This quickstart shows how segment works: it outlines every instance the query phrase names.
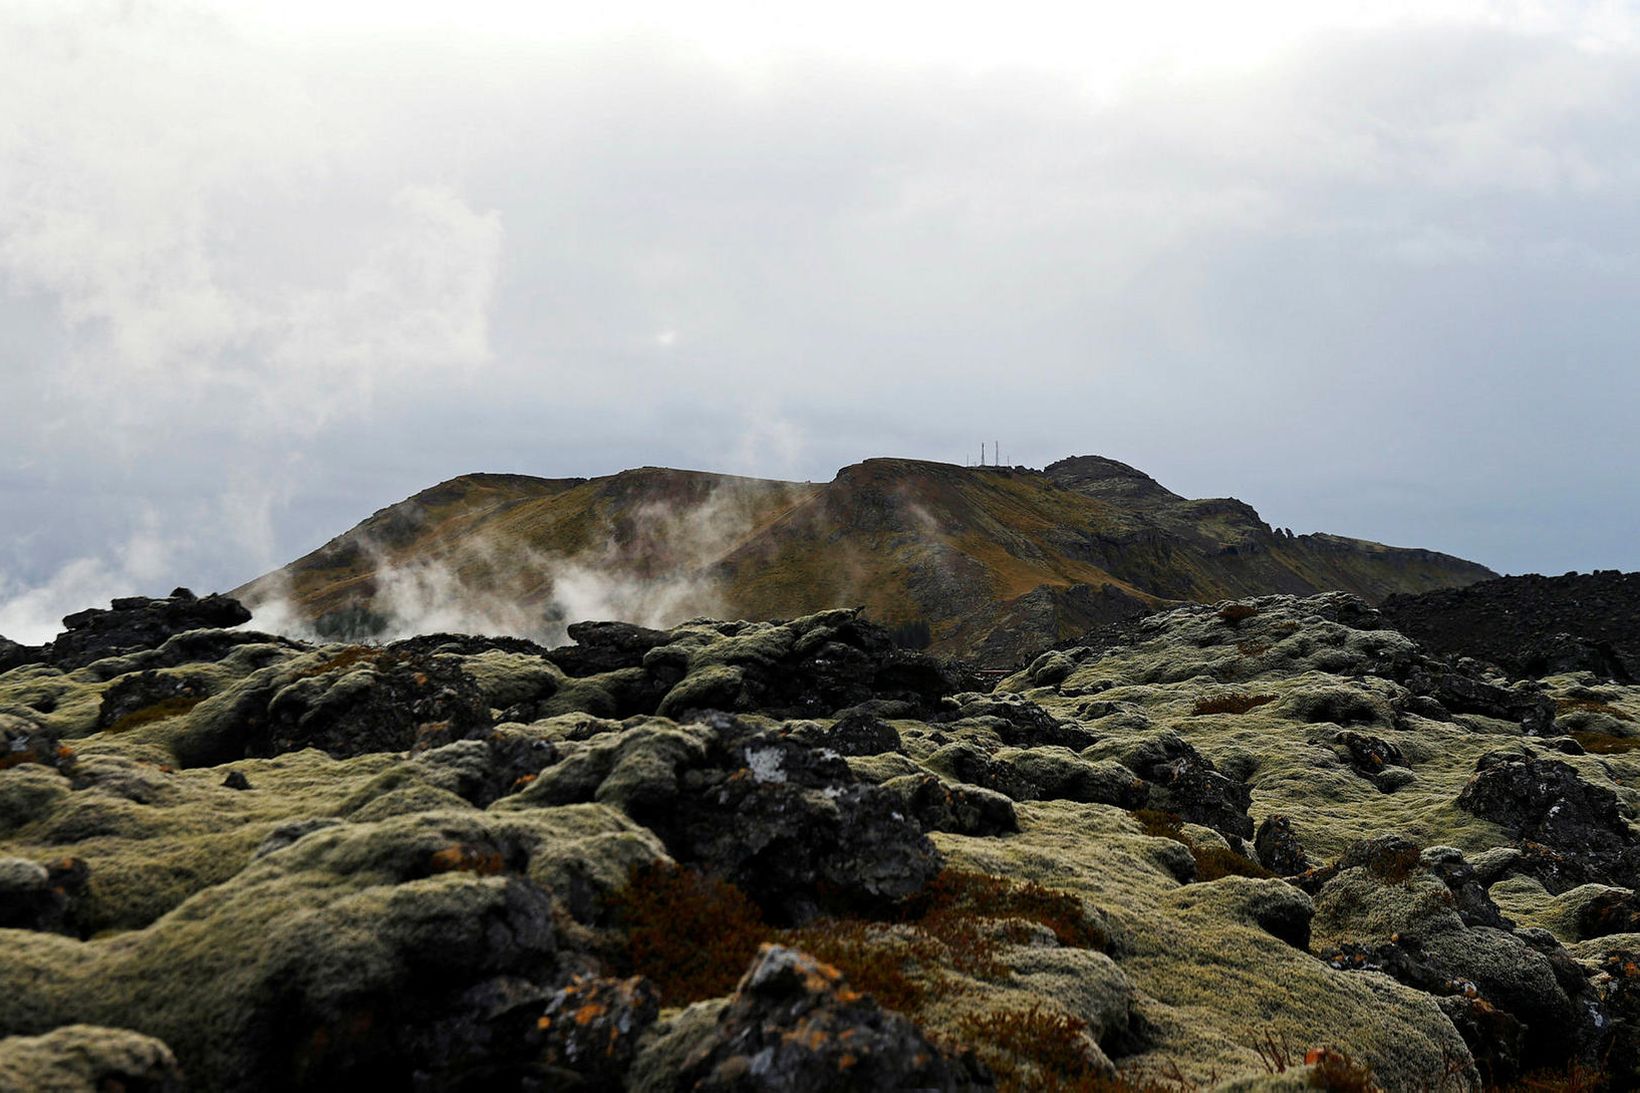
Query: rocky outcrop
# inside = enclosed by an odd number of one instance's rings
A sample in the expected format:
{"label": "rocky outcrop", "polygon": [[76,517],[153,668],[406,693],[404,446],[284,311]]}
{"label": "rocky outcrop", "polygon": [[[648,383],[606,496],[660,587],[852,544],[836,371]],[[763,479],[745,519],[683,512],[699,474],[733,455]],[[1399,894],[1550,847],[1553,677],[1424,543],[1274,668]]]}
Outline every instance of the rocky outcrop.
{"label": "rocky outcrop", "polygon": [[761,1091],[768,1093],[828,1093],[845,1090],[924,1089],[951,1090],[994,1088],[989,1075],[969,1058],[951,1056],[901,1016],[884,1011],[869,998],[852,989],[840,970],[790,948],[765,946],[721,1012],[710,1038],[690,1055],[679,1077],[678,1087],[714,1093]]}
{"label": "rocky outcrop", "polygon": [[1555,577],[1524,575],[1482,581],[1465,587],[1389,597],[1381,608],[1393,625],[1438,654],[1479,658],[1497,664],[1511,677],[1532,678],[1583,671],[1624,682],[1640,682],[1640,573],[1600,571]]}

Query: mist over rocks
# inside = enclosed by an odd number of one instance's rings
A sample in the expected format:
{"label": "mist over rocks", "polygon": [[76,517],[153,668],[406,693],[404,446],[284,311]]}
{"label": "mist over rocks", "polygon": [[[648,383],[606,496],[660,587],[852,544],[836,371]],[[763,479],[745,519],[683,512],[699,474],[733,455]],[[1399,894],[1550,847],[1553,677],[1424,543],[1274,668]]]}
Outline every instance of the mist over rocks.
{"label": "mist over rocks", "polygon": [[617,619],[661,631],[693,617],[763,620],[796,618],[844,604],[859,605],[907,646],[973,658],[988,667],[1005,669],[1099,625],[1123,622],[1179,602],[1214,602],[1225,597],[1344,589],[1375,602],[1392,593],[1416,593],[1495,577],[1485,566],[1438,553],[1322,534],[1298,535],[1272,528],[1239,499],[1183,499],[1132,467],[1094,455],[1056,461],[1045,468],[960,466],[910,459],[876,458],[841,468],[831,483],[787,482],[648,466],[585,480],[474,473],[449,480],[380,511],[318,549],[233,591],[255,611],[258,627],[309,639],[390,641],[424,633],[453,630],[512,635],[556,647],[570,639],[565,627],[585,619]]}
{"label": "mist over rocks", "polygon": [[0,943],[0,1074],[84,1089],[112,1073],[160,1088],[322,1089],[363,1082],[403,1087],[533,1089],[870,1088],[908,1076],[942,1090],[1184,1080],[1203,1088],[1259,1078],[1268,1039],[1391,1088],[1503,1086],[1528,1073],[1604,1067],[1616,1087],[1640,1081],[1640,1005],[1634,966],[1640,688],[1584,670],[1525,679],[1417,644],[1363,599],[1339,592],[1179,606],[1090,632],[1088,641],[1033,657],[991,688],[965,664],[904,647],[857,608],[777,620],[569,624],[573,645],[440,633],[369,645],[309,642],[247,630],[232,599],[178,595],[79,614],[63,637],[0,674]]}

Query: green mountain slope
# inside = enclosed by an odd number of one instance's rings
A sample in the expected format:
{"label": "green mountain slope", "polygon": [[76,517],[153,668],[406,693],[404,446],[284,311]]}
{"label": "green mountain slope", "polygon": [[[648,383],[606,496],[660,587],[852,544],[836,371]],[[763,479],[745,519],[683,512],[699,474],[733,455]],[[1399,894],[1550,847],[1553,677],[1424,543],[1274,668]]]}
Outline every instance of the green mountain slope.
{"label": "green mountain slope", "polygon": [[1234,499],[1188,500],[1130,467],[1101,457],[1075,457],[1038,471],[877,458],[845,468],[827,485],[785,482],[645,467],[593,480],[478,474],[455,478],[381,511],[312,553],[235,591],[252,606],[332,634],[402,633],[433,628],[482,630],[559,640],[565,623],[599,616],[664,626],[701,613],[730,618],[790,617],[838,605],[864,605],[873,617],[930,637],[934,648],[1005,662],[1109,620],[1168,602],[1343,589],[1375,601],[1387,595],[1468,584],[1495,575],[1485,567],[1446,555],[1321,534],[1296,536],[1269,528],[1251,507]]}

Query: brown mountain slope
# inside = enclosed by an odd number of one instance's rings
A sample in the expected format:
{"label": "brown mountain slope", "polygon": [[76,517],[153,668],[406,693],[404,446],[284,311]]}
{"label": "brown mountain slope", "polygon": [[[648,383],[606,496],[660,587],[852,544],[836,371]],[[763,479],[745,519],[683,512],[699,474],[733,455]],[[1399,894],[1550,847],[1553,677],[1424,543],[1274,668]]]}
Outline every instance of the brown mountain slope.
{"label": "brown mountain slope", "polygon": [[864,604],[872,615],[914,633],[925,623],[935,648],[1006,661],[1115,617],[1173,600],[1211,601],[1239,595],[1345,589],[1369,598],[1466,584],[1494,575],[1486,568],[1446,555],[1326,535],[1293,536],[1273,530],[1239,500],[1185,500],[1124,463],[1080,456],[1037,471],[878,458],[843,469],[830,484],[816,486],[647,467],[591,480],[465,475],[389,507],[307,556],[235,591],[260,612],[331,633],[464,629],[560,639],[564,622],[603,616],[661,626],[699,613],[738,618],[789,617],[836,605]]}

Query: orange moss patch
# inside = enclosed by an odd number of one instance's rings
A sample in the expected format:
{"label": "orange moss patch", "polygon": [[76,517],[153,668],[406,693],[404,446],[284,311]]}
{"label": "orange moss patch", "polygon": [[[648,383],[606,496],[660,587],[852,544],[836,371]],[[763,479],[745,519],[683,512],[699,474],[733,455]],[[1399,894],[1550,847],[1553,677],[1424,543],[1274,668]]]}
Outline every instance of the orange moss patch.
{"label": "orange moss patch", "polygon": [[754,903],[732,885],[666,861],[636,868],[624,890],[613,899],[613,915],[626,931],[624,961],[631,973],[644,976],[655,983],[667,1005],[679,1005],[730,993],[770,932]]}
{"label": "orange moss patch", "polygon": [[1275,701],[1277,696],[1269,695],[1226,694],[1197,699],[1192,710],[1194,715],[1225,714],[1239,715]]}
{"label": "orange moss patch", "polygon": [[1238,603],[1230,603],[1217,612],[1217,616],[1232,626],[1237,626],[1241,622],[1257,616],[1260,612],[1258,608],[1250,604]]}
{"label": "orange moss patch", "polygon": [[1634,722],[1635,718],[1624,711],[1609,704],[1591,699],[1577,698],[1557,698],[1555,702],[1557,715],[1585,712],[1602,714],[1624,722]]}
{"label": "orange moss patch", "polygon": [[109,725],[105,731],[112,733],[121,733],[145,725],[187,714],[203,700],[205,696],[182,695],[169,698],[126,714]]}
{"label": "orange moss patch", "polygon": [[1621,754],[1640,750],[1640,737],[1631,737],[1591,731],[1580,731],[1569,734],[1588,752],[1595,754]]}

